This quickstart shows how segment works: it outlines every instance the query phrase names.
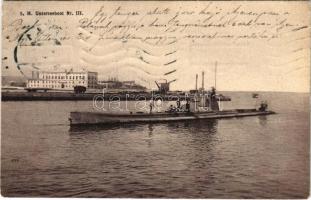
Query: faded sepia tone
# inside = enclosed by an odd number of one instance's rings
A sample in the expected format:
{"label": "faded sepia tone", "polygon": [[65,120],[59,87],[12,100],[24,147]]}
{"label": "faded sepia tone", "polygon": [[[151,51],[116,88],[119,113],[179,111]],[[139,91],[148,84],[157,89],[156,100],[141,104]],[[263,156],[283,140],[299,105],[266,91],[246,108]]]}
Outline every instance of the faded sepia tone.
{"label": "faded sepia tone", "polygon": [[[163,74],[176,69],[176,73],[165,76],[168,80],[182,77],[173,85],[174,89],[193,89],[193,78],[198,71],[206,70],[207,74],[207,85],[213,85],[214,79],[213,74],[214,62],[218,62],[219,90],[260,91],[276,91],[309,92],[309,45],[310,41],[309,30],[310,19],[308,2],[183,2],[146,2],[142,3],[130,2],[48,2],[32,2],[4,2],[3,15],[3,56],[9,58],[2,63],[9,68],[3,70],[3,74],[18,74],[22,72],[27,75],[35,67],[44,70],[58,68],[70,69],[72,66],[100,72],[100,77],[107,78],[118,73],[120,78],[130,80],[135,77],[142,84],[148,87],[155,87],[153,83],[155,79],[163,78]],[[17,43],[18,38],[26,27],[34,25],[27,33],[33,40],[26,37]],[[15,45],[21,45],[18,49],[18,64],[13,59]],[[56,12],[56,14],[42,16],[43,12]],[[76,15],[76,11],[82,11],[82,15]],[[31,12],[31,16],[27,16],[27,12]]]}
{"label": "faded sepia tone", "polygon": [[2,51],[1,192],[4,197],[56,197],[171,198],[306,198],[309,194],[309,149],[310,115],[309,102],[310,80],[310,10],[308,1],[127,1],[4,1],[2,11]]}

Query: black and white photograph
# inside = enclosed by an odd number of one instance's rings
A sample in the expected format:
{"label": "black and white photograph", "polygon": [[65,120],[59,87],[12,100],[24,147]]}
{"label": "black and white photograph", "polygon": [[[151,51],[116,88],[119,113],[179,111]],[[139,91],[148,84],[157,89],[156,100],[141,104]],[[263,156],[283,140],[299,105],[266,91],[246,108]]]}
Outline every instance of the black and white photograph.
{"label": "black and white photograph", "polygon": [[310,189],[310,3],[306,1],[78,1],[32,1],[4,0],[2,4],[1,91],[1,196],[8,197],[41,198],[45,197],[100,198],[233,199],[308,199]]}

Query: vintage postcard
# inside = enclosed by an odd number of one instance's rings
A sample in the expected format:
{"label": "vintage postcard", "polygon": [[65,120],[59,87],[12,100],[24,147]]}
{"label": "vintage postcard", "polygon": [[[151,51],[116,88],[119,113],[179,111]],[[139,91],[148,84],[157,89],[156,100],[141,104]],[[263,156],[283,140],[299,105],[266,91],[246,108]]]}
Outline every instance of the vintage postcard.
{"label": "vintage postcard", "polygon": [[308,1],[3,1],[2,8],[1,129],[1,195],[5,197],[91,197],[116,198],[308,198],[310,185],[310,111],[309,107],[310,73],[310,6]]}

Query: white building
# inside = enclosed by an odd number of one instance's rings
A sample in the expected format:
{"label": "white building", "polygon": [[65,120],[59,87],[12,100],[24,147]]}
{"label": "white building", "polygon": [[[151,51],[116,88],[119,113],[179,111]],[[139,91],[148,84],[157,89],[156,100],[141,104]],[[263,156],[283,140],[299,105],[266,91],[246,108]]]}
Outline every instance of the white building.
{"label": "white building", "polygon": [[68,90],[72,90],[76,86],[83,86],[87,88],[96,88],[97,86],[98,73],[96,72],[90,72],[86,71],[78,72],[67,71],[61,72],[55,72],[37,71],[33,71],[32,74],[32,78],[27,80],[27,87],[30,88],[44,88],[53,89]]}

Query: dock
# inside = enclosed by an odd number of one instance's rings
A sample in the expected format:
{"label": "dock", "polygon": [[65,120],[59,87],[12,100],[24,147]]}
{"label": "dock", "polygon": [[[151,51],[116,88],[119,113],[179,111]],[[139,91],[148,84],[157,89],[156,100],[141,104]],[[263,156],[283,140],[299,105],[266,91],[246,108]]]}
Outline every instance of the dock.
{"label": "dock", "polygon": [[[2,91],[2,96],[1,100],[4,101],[77,101],[75,100],[88,101],[93,100],[97,96],[102,96],[102,93],[84,93],[62,92],[49,91],[47,92],[33,92],[11,91]],[[123,91],[125,92],[111,93],[105,93],[103,97],[98,99],[103,99],[106,101],[113,101],[117,100],[116,97],[123,101],[127,100],[130,101],[149,100],[156,95],[149,92],[129,92]],[[175,101],[179,98],[181,100],[185,100],[185,96],[184,93],[172,93],[168,94],[156,94],[158,98],[161,98],[166,101],[170,100]],[[220,101],[231,101],[230,97],[222,96]]]}

